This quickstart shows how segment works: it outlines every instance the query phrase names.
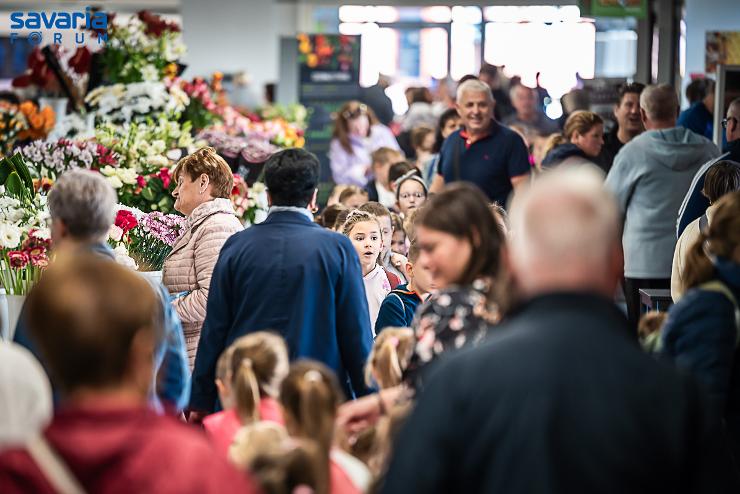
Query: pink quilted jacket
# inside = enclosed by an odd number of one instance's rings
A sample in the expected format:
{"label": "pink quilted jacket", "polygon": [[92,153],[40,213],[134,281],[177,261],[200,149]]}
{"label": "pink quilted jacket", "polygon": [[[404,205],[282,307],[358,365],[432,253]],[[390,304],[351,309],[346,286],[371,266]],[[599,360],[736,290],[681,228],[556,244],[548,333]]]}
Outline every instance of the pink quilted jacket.
{"label": "pink quilted jacket", "polygon": [[243,229],[242,225],[235,215],[230,199],[217,198],[196,207],[188,219],[188,228],[178,240],[165,261],[163,269],[163,282],[171,294],[186,293],[174,300],[173,304],[182,322],[191,369],[193,365],[202,325],[205,319],[207,300],[212,273],[222,246],[231,235]]}

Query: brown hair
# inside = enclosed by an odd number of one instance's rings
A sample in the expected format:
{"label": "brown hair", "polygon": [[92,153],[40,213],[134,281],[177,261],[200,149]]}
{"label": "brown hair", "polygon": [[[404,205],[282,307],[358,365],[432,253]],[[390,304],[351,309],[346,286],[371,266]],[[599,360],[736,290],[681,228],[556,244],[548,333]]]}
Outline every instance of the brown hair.
{"label": "brown hair", "polygon": [[492,281],[500,275],[502,267],[501,253],[505,240],[489,207],[487,199],[478,187],[464,182],[450,184],[442,192],[431,197],[417,215],[416,223],[430,229],[450,234],[459,239],[466,239],[473,249],[473,253],[460,279],[455,280],[456,284],[465,286],[470,285],[478,278],[488,278]]}
{"label": "brown hair", "polygon": [[713,215],[706,231],[701,231],[696,243],[691,247],[687,255],[683,280],[683,289],[687,290],[713,279],[715,275],[715,269],[712,261],[709,256],[732,258],[733,254],[740,245],[740,190],[725,195],[717,203],[717,208]]}
{"label": "brown hair", "polygon": [[434,129],[428,126],[421,125],[411,130],[410,136],[410,140],[412,148],[415,149],[419,148],[423,145],[424,141],[428,135],[434,134]]}
{"label": "brown hair", "polygon": [[415,242],[416,238],[416,230],[417,218],[421,209],[422,211],[427,204],[428,203],[424,203],[420,208],[413,209],[403,220],[403,228],[405,232],[407,237],[411,243]]}
{"label": "brown hair", "polygon": [[363,195],[368,198],[368,192],[358,186],[354,185],[348,185],[339,195],[338,199],[339,203],[344,205],[344,201],[355,195]]}
{"label": "brown hair", "polygon": [[391,222],[394,233],[397,231],[404,231],[403,220],[400,215],[394,212],[390,212]]}
{"label": "brown hair", "polygon": [[644,338],[654,333],[659,332],[664,324],[668,314],[665,312],[651,311],[641,316],[638,325],[638,333],[641,338]]}
{"label": "brown hair", "polygon": [[370,213],[378,218],[383,217],[387,217],[391,218],[392,223],[392,219],[391,212],[385,206],[378,202],[374,201],[371,201],[364,204],[358,208],[358,210]]}
{"label": "brown hair", "polygon": [[151,336],[155,343],[161,336],[162,312],[158,297],[148,282],[130,269],[96,255],[74,251],[61,251],[57,258],[28,296],[26,307],[30,333],[39,348],[55,382],[67,393],[83,388],[101,389],[121,385],[129,370],[132,344],[139,333]]}
{"label": "brown hair", "polygon": [[348,207],[340,211],[336,218],[335,222],[332,229],[338,232],[341,232],[342,227],[346,221],[348,216],[351,211]]}
{"label": "brown hair", "polygon": [[260,396],[264,395],[277,398],[279,384],[288,372],[288,355],[284,340],[276,334],[260,331],[238,338],[230,347],[230,369],[232,393],[237,414],[243,424],[260,420],[259,409]]}
{"label": "brown hair", "polygon": [[204,147],[179,160],[172,173],[173,178],[177,181],[181,173],[186,172],[192,181],[194,181],[203,174],[208,175],[212,188],[213,198],[229,198],[234,185],[233,174],[229,166],[222,157],[217,154],[216,150],[212,147]]}
{"label": "brown hair", "polygon": [[371,154],[372,165],[383,165],[388,164],[393,162],[392,160],[397,157],[403,155],[398,150],[388,147],[380,147]]}
{"label": "brown hair", "polygon": [[726,194],[740,189],[740,164],[729,160],[723,160],[712,165],[706,173],[702,193],[711,203],[715,203],[719,199]]}
{"label": "brown hair", "polygon": [[415,264],[418,259],[420,251],[417,241],[410,242],[409,248],[407,254],[407,258],[410,263]]}
{"label": "brown hair", "polygon": [[593,112],[583,110],[579,110],[571,114],[566,121],[562,133],[558,133],[552,134],[548,137],[544,146],[544,154],[545,156],[554,148],[563,144],[570,142],[573,136],[576,132],[582,135],[587,133],[599,124],[603,125],[603,119],[597,114]]}
{"label": "brown hair", "polygon": [[321,363],[309,360],[303,360],[293,364],[287,376],[282,382],[280,394],[280,401],[283,407],[285,414],[286,425],[292,436],[308,439],[315,441],[321,449],[322,466],[321,471],[325,472],[328,478],[329,466],[329,454],[333,439],[336,411],[343,399],[337,378],[329,368]]}
{"label": "brown hair", "polygon": [[349,121],[363,114],[367,115],[370,125],[368,132],[368,137],[371,130],[372,126],[378,124],[379,122],[372,109],[366,105],[358,101],[353,100],[346,103],[341,107],[336,114],[334,128],[332,136],[339,140],[340,144],[345,151],[354,155],[350,141],[349,134]]}
{"label": "brown hair", "polygon": [[415,338],[412,330],[407,328],[398,328],[390,327],[382,330],[377,335],[366,365],[365,378],[368,385],[373,386],[376,382],[380,389],[386,389],[400,384],[403,372],[408,366],[415,344]]}
{"label": "brown hair", "polygon": [[321,224],[324,228],[333,229],[333,228],[340,213],[348,209],[346,206],[340,203],[337,203],[332,205],[325,208],[321,215]]}
{"label": "brown hair", "polygon": [[364,222],[375,222],[378,226],[379,234],[382,235],[381,228],[376,216],[370,213],[355,208],[354,210],[350,211],[345,221],[342,226],[341,232],[346,236],[349,236],[352,229],[356,224]]}

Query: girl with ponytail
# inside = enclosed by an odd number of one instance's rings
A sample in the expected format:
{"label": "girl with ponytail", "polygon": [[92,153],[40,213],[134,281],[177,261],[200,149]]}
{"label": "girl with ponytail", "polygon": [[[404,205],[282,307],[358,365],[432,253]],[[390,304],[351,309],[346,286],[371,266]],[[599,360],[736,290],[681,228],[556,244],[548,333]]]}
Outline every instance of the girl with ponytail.
{"label": "girl with ponytail", "polygon": [[398,386],[402,381],[402,376],[408,365],[414,349],[415,341],[413,330],[406,328],[397,328],[389,327],[380,332],[376,338],[366,368],[366,379],[368,386],[377,387],[382,390]]}
{"label": "girl with ponytail", "polygon": [[226,456],[237,432],[242,426],[265,420],[283,424],[283,417],[277,401],[280,383],[288,372],[288,357],[286,345],[280,336],[267,332],[256,332],[237,339],[221,356],[217,364],[217,376],[216,383],[224,410],[205,418],[203,423],[218,452]]}
{"label": "girl with ponytail", "polygon": [[287,376],[283,381],[280,390],[280,402],[282,406],[286,427],[291,437],[315,441],[321,449],[321,470],[327,474],[330,481],[329,492],[333,494],[352,494],[366,491],[372,477],[363,463],[337,448],[333,448],[334,439],[335,420],[337,409],[343,398],[337,379],[330,369],[319,362],[304,360],[292,365]]}
{"label": "girl with ponytail", "polygon": [[740,459],[740,392],[740,262],[740,190],[726,195],[719,200],[711,222],[691,248],[687,256],[683,280],[686,293],[677,303],[670,308],[661,339],[662,347],[659,352],[666,359],[675,363],[677,367],[694,375],[705,387],[711,396],[715,412],[725,419],[730,440],[736,459]]}

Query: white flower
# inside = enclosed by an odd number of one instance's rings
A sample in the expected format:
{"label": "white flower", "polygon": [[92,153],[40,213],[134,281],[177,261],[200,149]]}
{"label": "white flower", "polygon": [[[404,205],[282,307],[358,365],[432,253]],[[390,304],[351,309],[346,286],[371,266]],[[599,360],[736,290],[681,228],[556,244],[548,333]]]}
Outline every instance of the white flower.
{"label": "white flower", "polygon": [[0,247],[7,249],[11,249],[15,248],[20,244],[22,232],[21,228],[15,225],[4,223],[0,223]]}
{"label": "white flower", "polygon": [[156,67],[150,64],[146,64],[141,70],[141,74],[144,81],[158,81],[160,77],[159,72]]}
{"label": "white flower", "polygon": [[51,232],[49,228],[43,227],[42,228],[38,228],[35,233],[34,236],[40,239],[47,240],[51,239]]}
{"label": "white flower", "polygon": [[128,168],[124,168],[122,169],[118,169],[118,176],[124,184],[132,185],[136,184],[137,176],[138,176],[136,171],[132,169]]}
{"label": "white flower", "polygon": [[111,177],[107,177],[107,179],[113,188],[116,189],[123,187],[123,183],[119,177],[115,176],[109,176]]}
{"label": "white flower", "polygon": [[260,194],[264,192],[265,192],[266,188],[264,184],[260,182],[255,182],[252,187],[252,192],[254,192],[254,194]]}
{"label": "white flower", "polygon": [[148,165],[163,167],[169,165],[169,161],[166,156],[160,155],[156,155],[152,156],[148,156],[146,159]]}
{"label": "white flower", "polygon": [[111,225],[111,226],[108,233],[109,238],[115,241],[121,241],[123,234],[123,230],[119,227],[116,225]]}

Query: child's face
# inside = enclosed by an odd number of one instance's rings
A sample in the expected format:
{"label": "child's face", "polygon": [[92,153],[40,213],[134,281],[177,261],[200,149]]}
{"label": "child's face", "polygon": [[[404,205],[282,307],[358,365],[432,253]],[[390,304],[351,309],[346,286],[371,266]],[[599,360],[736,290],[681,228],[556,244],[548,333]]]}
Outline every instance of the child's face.
{"label": "child's face", "polygon": [[393,232],[391,246],[392,251],[406,256],[408,251],[406,243],[406,236],[403,230],[397,230]]}
{"label": "child's face", "polygon": [[373,162],[372,166],[374,175],[375,175],[377,181],[381,183],[386,189],[390,188],[388,173],[390,168],[392,164],[403,160],[404,158],[400,153],[396,153],[387,160],[382,162]]}
{"label": "child's face", "polygon": [[406,265],[406,275],[418,293],[423,294],[430,293],[435,289],[431,273],[428,268],[424,267],[418,263],[413,263],[409,261]]}
{"label": "child's face", "polygon": [[392,238],[392,234],[393,230],[390,216],[378,216],[378,222],[380,223],[382,239],[382,251],[384,257],[390,252],[391,248]]}
{"label": "child's face", "polygon": [[422,205],[426,199],[423,186],[418,181],[409,179],[403,182],[400,186],[398,197],[398,205],[399,209],[404,215],[408,214],[410,210],[415,209]]}
{"label": "child's face", "polygon": [[367,274],[374,269],[382,247],[381,232],[377,222],[373,221],[366,221],[355,224],[349,232],[349,237],[360,259],[360,262],[363,268],[363,274]]}

